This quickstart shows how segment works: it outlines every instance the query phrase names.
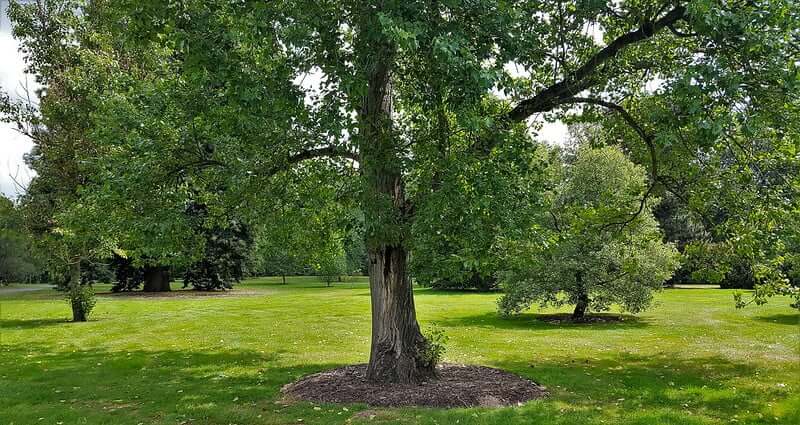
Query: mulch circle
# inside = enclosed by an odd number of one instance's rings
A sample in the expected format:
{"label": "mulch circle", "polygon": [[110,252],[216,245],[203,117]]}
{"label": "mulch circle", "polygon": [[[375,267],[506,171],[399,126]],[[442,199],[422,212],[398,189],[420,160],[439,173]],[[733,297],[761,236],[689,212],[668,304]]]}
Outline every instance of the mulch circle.
{"label": "mulch circle", "polygon": [[445,408],[481,406],[486,407],[497,407],[517,405],[527,401],[547,397],[548,393],[546,388],[520,376],[501,370],[483,366],[448,364],[437,366],[437,378],[417,384],[374,384],[367,381],[366,376],[367,364],[347,366],[310,375],[283,387],[281,391],[287,401],[309,401],[321,403],[362,403],[376,407],[391,407],[412,406]]}

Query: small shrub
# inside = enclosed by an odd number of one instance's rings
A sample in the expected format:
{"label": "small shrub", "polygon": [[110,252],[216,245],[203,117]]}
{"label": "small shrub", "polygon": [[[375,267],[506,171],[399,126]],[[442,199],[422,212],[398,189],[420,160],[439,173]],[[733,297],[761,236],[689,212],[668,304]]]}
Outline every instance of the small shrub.
{"label": "small shrub", "polygon": [[436,327],[430,327],[424,335],[426,341],[421,353],[421,357],[425,367],[435,367],[441,360],[446,350],[446,344],[449,339],[442,328]]}
{"label": "small shrub", "polygon": [[88,285],[76,285],[68,288],[65,292],[65,300],[71,305],[73,312],[73,317],[74,321],[86,321],[88,318],[96,303],[96,298],[95,293],[92,287]]}

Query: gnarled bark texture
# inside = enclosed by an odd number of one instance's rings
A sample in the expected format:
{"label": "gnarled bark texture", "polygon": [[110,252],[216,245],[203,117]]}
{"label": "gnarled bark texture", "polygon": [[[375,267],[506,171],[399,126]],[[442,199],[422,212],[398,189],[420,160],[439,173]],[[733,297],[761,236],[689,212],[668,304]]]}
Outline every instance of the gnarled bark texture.
{"label": "gnarled bark texture", "polygon": [[155,267],[146,267],[144,274],[144,281],[143,292],[166,292],[171,290],[169,269],[167,267],[157,266]]}
{"label": "gnarled bark texture", "polygon": [[369,70],[368,90],[361,113],[361,150],[362,170],[366,185],[364,212],[373,228],[368,239],[368,249],[372,318],[372,333],[370,358],[366,377],[373,382],[390,383],[407,383],[418,382],[434,374],[434,368],[425,361],[422,355],[426,342],[420,331],[416,318],[411,282],[407,272],[408,253],[404,245],[404,240],[408,227],[408,208],[405,194],[401,162],[391,128],[392,110],[391,54],[381,55],[380,48]]}

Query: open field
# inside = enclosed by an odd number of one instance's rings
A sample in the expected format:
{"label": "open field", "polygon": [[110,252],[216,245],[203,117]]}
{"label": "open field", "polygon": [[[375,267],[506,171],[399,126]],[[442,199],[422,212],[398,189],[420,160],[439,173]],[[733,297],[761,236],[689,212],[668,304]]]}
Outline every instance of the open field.
{"label": "open field", "polygon": [[547,386],[552,396],[514,408],[428,409],[373,409],[357,405],[280,404],[280,387],[306,374],[367,359],[369,344],[369,297],[364,278],[329,288],[312,278],[295,278],[283,287],[277,278],[249,280],[228,295],[151,297],[99,296],[96,311],[88,323],[66,323],[70,310],[55,291],[0,291],[0,424],[317,424],[366,423],[439,424],[614,424],[637,425],[672,424],[800,424],[800,317],[784,299],[774,299],[766,306],[735,310],[731,291],[712,289],[677,289],[661,292],[653,309],[619,323],[552,324],[539,321],[533,312],[510,320],[495,316],[496,295],[416,290],[417,313],[424,328],[434,322],[450,336],[445,361],[486,365],[507,369]]}

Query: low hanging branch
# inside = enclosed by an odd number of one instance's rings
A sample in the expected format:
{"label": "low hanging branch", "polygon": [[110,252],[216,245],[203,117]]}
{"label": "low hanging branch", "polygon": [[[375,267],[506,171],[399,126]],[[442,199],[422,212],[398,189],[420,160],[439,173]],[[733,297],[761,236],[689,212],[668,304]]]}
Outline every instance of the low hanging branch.
{"label": "low hanging branch", "polygon": [[285,163],[277,165],[267,169],[264,173],[258,173],[266,176],[271,176],[292,166],[301,162],[308,160],[320,158],[343,158],[358,162],[361,159],[358,153],[339,146],[327,146],[317,148],[307,149],[295,154],[289,155]]}
{"label": "low hanging branch", "polygon": [[305,150],[299,153],[290,156],[288,160],[288,164],[295,164],[306,160],[323,157],[336,157],[350,159],[354,161],[359,161],[359,155],[356,153],[342,147],[334,146],[328,146],[319,148]]}

